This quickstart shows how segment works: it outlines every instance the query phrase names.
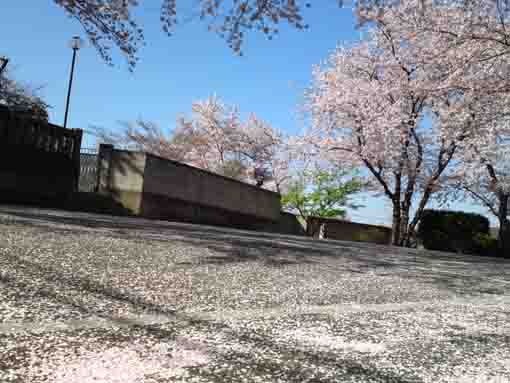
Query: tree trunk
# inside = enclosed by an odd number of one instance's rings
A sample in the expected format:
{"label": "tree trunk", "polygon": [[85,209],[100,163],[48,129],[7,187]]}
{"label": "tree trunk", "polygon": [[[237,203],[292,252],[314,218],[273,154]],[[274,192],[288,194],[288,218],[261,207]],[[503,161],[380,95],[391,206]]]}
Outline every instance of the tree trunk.
{"label": "tree trunk", "polygon": [[317,233],[320,229],[321,223],[319,219],[315,219],[311,217],[307,217],[306,220],[306,236],[314,238]]}
{"label": "tree trunk", "polygon": [[399,246],[407,246],[409,241],[408,234],[409,234],[408,230],[409,220],[409,212],[410,206],[403,206],[401,209],[400,230],[400,242]]}
{"label": "tree trunk", "polygon": [[400,246],[400,242],[401,222],[401,213],[400,204],[398,200],[396,202],[394,199],[393,204],[392,226],[392,245],[396,246]]}
{"label": "tree trunk", "polygon": [[395,190],[392,196],[393,211],[392,218],[392,246],[400,246],[400,239],[401,213],[401,185],[402,177],[400,172],[396,172],[394,175],[395,179]]}
{"label": "tree trunk", "polygon": [[498,218],[500,226],[498,236],[498,247],[501,255],[510,255],[510,222],[507,217],[508,215],[508,204],[510,197],[510,195],[505,193],[500,193],[499,196]]}

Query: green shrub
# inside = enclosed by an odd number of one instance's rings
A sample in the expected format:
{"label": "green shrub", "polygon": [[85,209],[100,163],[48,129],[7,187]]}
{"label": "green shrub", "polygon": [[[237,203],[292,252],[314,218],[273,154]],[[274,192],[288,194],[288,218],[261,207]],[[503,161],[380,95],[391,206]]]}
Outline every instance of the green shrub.
{"label": "green shrub", "polygon": [[475,238],[475,253],[478,255],[487,256],[491,256],[495,257],[501,255],[499,251],[498,244],[498,240],[489,235],[485,234],[478,234]]}
{"label": "green shrub", "polygon": [[478,236],[483,235],[489,235],[489,220],[485,217],[478,214],[452,211],[438,210],[425,210],[421,219],[418,231],[418,235],[426,249],[434,250],[476,254],[479,244],[477,240]]}

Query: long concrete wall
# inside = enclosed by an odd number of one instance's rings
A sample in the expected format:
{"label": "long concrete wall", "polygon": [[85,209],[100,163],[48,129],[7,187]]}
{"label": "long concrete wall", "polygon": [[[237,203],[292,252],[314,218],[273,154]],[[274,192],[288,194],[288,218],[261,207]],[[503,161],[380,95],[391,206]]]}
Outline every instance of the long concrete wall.
{"label": "long concrete wall", "polygon": [[280,213],[280,217],[277,222],[270,222],[256,227],[255,230],[272,233],[277,233],[291,235],[302,236],[306,236],[306,231],[304,227],[301,223],[296,215],[283,211]]}
{"label": "long concrete wall", "polygon": [[387,245],[391,243],[391,229],[386,227],[356,223],[337,219],[332,219],[313,217],[308,219],[307,224],[307,229],[308,233],[315,237],[319,237],[320,229],[320,225],[325,225],[323,230],[324,238],[331,239],[351,241],[369,242],[379,244],[383,244]]}
{"label": "long concrete wall", "polygon": [[111,198],[133,214],[151,218],[166,219],[188,222],[228,226],[240,228],[253,229],[264,227],[272,227],[280,218],[280,195],[263,189],[177,162],[144,153],[118,150],[109,145],[101,145],[99,152],[98,179],[98,192]]}
{"label": "long concrete wall", "polygon": [[141,213],[141,206],[143,194],[144,177],[146,158],[145,153],[119,150],[114,149],[112,145],[101,145],[99,149],[98,157],[98,193],[109,196],[133,214],[138,215]]}
{"label": "long concrete wall", "polygon": [[148,194],[162,196],[173,200],[177,200],[193,204],[227,211],[266,220],[278,220],[280,215],[280,198],[279,194],[272,192],[244,183],[190,166],[177,162],[168,160],[147,154],[146,158],[143,191],[144,195]]}

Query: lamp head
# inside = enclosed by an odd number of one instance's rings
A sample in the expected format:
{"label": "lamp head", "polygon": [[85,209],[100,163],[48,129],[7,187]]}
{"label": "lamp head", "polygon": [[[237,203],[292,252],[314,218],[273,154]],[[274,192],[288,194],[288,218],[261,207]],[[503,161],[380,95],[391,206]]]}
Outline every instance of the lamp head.
{"label": "lamp head", "polygon": [[74,50],[78,50],[82,47],[84,42],[83,41],[79,36],[74,36],[70,42],[70,47]]}

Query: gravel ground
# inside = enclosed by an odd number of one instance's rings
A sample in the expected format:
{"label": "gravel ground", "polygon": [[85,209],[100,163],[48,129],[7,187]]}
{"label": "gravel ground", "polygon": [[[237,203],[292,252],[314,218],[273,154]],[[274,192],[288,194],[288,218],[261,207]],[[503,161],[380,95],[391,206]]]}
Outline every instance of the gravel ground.
{"label": "gravel ground", "polygon": [[0,207],[0,382],[123,382],[442,382],[493,383],[510,382],[510,261],[335,241],[311,241],[303,238],[265,234],[192,225],[25,208]]}

